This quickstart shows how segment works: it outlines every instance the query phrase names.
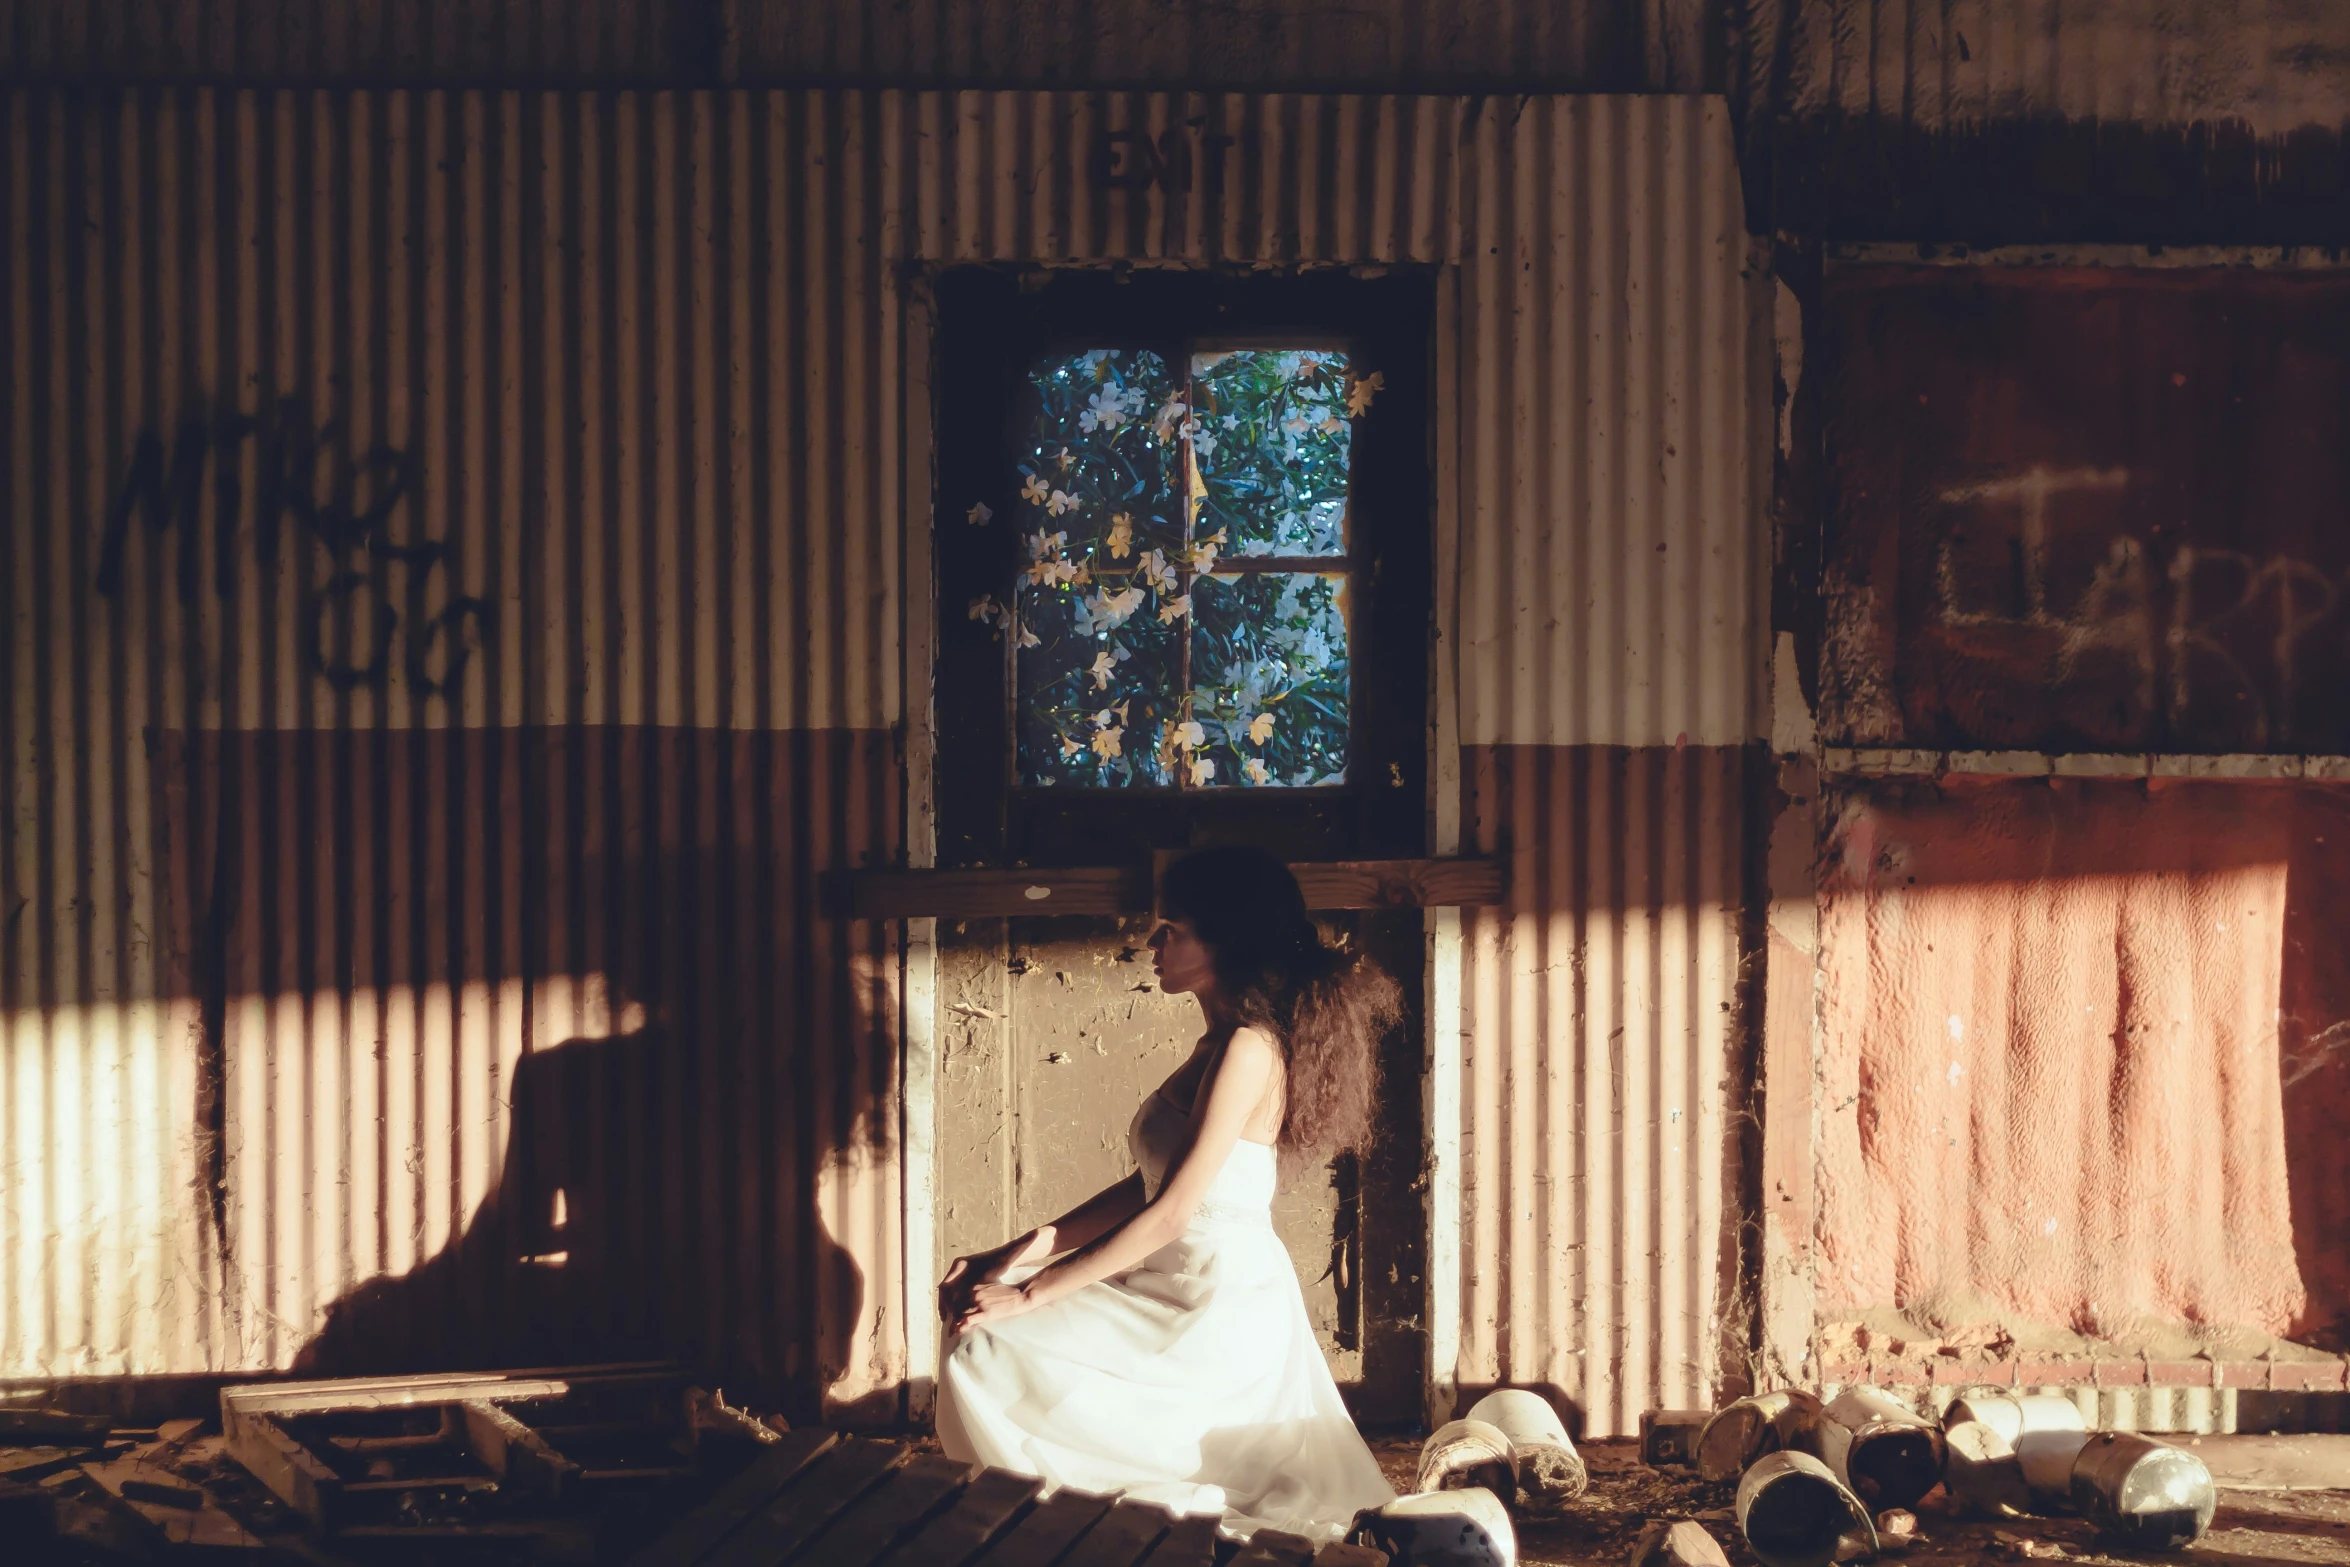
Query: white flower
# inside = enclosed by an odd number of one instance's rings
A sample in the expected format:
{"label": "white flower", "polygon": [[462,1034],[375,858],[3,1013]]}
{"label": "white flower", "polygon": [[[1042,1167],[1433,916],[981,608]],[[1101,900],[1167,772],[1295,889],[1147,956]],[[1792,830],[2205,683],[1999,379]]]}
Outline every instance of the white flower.
{"label": "white flower", "polygon": [[1170,598],[1161,605],[1158,613],[1160,621],[1164,624],[1171,623],[1175,620],[1189,615],[1191,610],[1191,599],[1188,594]]}
{"label": "white flower", "polygon": [[1189,423],[1185,416],[1189,411],[1187,405],[1178,397],[1171,394],[1158,411],[1154,420],[1154,431],[1158,439],[1163,442],[1172,440],[1178,432],[1188,434],[1189,430],[1181,428]]}
{"label": "white flower", "polygon": [[1106,689],[1115,667],[1116,657],[1111,650],[1105,649],[1098,653],[1089,670],[1094,682],[1096,689]]}
{"label": "white flower", "polygon": [[991,594],[984,594],[970,600],[968,607],[968,619],[984,623],[994,623],[1008,629],[1012,621],[1011,612],[997,601]]}
{"label": "white flower", "polygon": [[1145,594],[1141,588],[1131,586],[1114,593],[1106,592],[1097,595],[1085,605],[1087,624],[1083,629],[1091,631],[1111,630],[1125,621],[1142,604]]}
{"label": "white flower", "polygon": [[1036,647],[1041,645],[1041,641],[1030,628],[1023,624],[1019,633],[1018,644],[1023,649]]}
{"label": "white flower", "polygon": [[991,508],[984,502],[977,502],[966,513],[967,522],[974,526],[984,525],[991,520],[994,515]]}
{"label": "white flower", "polygon": [[1249,723],[1247,732],[1249,740],[1256,744],[1264,744],[1271,736],[1276,725],[1276,716],[1269,712],[1261,712]]}
{"label": "white flower", "polygon": [[1087,748],[1074,740],[1064,736],[1060,739],[1061,753],[1064,759],[1077,755]]}
{"label": "white flower", "polygon": [[1027,476],[1021,490],[1022,497],[1033,504],[1045,504],[1051,492],[1050,487],[1040,475],[1032,473]]}
{"label": "white flower", "polygon": [[1091,737],[1090,748],[1105,760],[1118,758],[1122,753],[1123,730],[1118,728],[1101,728]]}
{"label": "white flower", "polygon": [[1089,433],[1096,429],[1113,430],[1126,420],[1127,413],[1122,392],[1115,384],[1109,384],[1096,391],[1079,420],[1081,429]]}
{"label": "white flower", "polygon": [[1383,389],[1384,382],[1383,373],[1375,372],[1368,377],[1356,380],[1348,395],[1347,406],[1350,414],[1359,417],[1366,413],[1371,405],[1377,392]]}
{"label": "white flower", "polygon": [[1066,531],[1047,534],[1041,530],[1025,539],[1031,560],[1060,553],[1065,547],[1067,536]]}
{"label": "white flower", "polygon": [[1176,573],[1167,561],[1163,550],[1154,548],[1142,555],[1138,568],[1146,586],[1162,591],[1171,591],[1176,583]]}
{"label": "white flower", "polygon": [[1105,707],[1091,715],[1091,722],[1097,730],[1109,727],[1117,720],[1117,714],[1114,708]]}
{"label": "white flower", "polygon": [[1210,783],[1215,775],[1216,765],[1212,759],[1201,757],[1192,759],[1189,765],[1189,781],[1194,786],[1204,786]]}
{"label": "white flower", "polygon": [[1079,498],[1069,492],[1056,489],[1051,491],[1047,504],[1048,511],[1051,515],[1058,516],[1077,509],[1080,504]]}
{"label": "white flower", "polygon": [[1173,728],[1172,737],[1175,744],[1185,749],[1194,749],[1207,743],[1207,737],[1203,726],[1198,720],[1184,720]]}
{"label": "white flower", "polygon": [[1107,537],[1107,546],[1113,559],[1124,559],[1132,552],[1133,518],[1130,513],[1121,512],[1113,514],[1109,533]]}
{"label": "white flower", "polygon": [[1243,765],[1243,772],[1249,782],[1256,785],[1264,785],[1270,782],[1270,772],[1263,759],[1252,757],[1246,760]]}

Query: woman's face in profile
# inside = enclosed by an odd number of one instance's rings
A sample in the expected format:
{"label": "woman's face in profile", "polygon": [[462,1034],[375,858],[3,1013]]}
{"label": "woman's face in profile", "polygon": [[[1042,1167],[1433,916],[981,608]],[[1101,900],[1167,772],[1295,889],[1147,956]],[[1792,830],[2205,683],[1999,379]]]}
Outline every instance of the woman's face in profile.
{"label": "woman's face in profile", "polygon": [[1161,920],[1149,938],[1159,987],[1165,994],[1195,993],[1213,982],[1213,956],[1188,920]]}

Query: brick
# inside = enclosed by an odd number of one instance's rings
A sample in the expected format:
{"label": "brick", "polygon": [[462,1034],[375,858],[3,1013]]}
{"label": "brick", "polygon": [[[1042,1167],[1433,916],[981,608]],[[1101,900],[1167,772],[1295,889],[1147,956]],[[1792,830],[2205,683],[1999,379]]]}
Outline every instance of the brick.
{"label": "brick", "polygon": [[1870,1367],[1866,1361],[1829,1364],[1822,1368],[1822,1377],[1824,1381],[1847,1386],[1870,1382]]}
{"label": "brick", "polygon": [[2092,1385],[2094,1377],[2093,1363],[2086,1360],[2020,1362],[2017,1367],[2018,1385],[2029,1388],[2054,1387],[2076,1387]]}
{"label": "brick", "polygon": [[2013,1367],[2005,1363],[1989,1364],[1937,1356],[1931,1364],[1931,1383],[1936,1386],[1966,1386],[1995,1381],[2000,1385],[2012,1385]]}
{"label": "brick", "polygon": [[2147,1381],[2147,1368],[2145,1362],[2138,1360],[2100,1360],[2093,1364],[2095,1383],[2099,1387],[2145,1386]]}
{"label": "brick", "polygon": [[2342,1391],[2346,1386],[2345,1364],[2339,1360],[2322,1362],[2277,1362],[2271,1367],[2272,1387],[2278,1390],[2301,1391]]}
{"label": "brick", "polygon": [[2226,1388],[2268,1388],[2270,1366],[2264,1362],[2227,1362],[2218,1364],[2219,1386]]}
{"label": "brick", "polygon": [[2200,1361],[2182,1362],[2147,1362],[2147,1383],[2159,1387],[2211,1387],[2213,1371],[2212,1363]]}

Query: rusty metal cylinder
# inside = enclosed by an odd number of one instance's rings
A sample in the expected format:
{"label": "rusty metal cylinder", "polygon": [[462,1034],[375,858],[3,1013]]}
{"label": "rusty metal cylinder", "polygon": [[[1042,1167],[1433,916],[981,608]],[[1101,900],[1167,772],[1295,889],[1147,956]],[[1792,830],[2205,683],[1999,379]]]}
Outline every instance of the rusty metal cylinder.
{"label": "rusty metal cylinder", "polygon": [[1516,1470],[1512,1442],[1504,1432],[1482,1419],[1471,1418],[1452,1421],[1431,1435],[1423,1446],[1415,1489],[1421,1493],[1483,1486],[1501,1496],[1515,1496]]}
{"label": "rusty metal cylinder", "polygon": [[1823,1406],[1814,1395],[1796,1390],[1780,1390],[1737,1400],[1716,1413],[1700,1432],[1697,1443],[1697,1465],[1701,1478],[1711,1482],[1731,1479],[1743,1473],[1758,1457],[1787,1448],[1806,1450],[1817,1445],[1816,1432],[1825,1418]]}
{"label": "rusty metal cylinder", "polygon": [[1484,1422],[1507,1437],[1515,1467],[1518,1504],[1530,1512],[1555,1512],[1581,1495],[1588,1488],[1588,1473],[1553,1406],[1540,1395],[1523,1389],[1502,1389],[1486,1396],[1469,1410],[1469,1422]]}
{"label": "rusty metal cylinder", "polygon": [[2024,1395],[1980,1391],[1969,1393],[1953,1401],[1944,1414],[1945,1429],[1973,1419],[1992,1429],[2012,1446],[2027,1431],[2085,1431],[2086,1422],[2078,1405],[2071,1399],[2052,1394]]}
{"label": "rusty metal cylinder", "polygon": [[1943,1434],[1902,1402],[1873,1387],[1845,1388],[1827,1407],[1827,1416],[1851,1435],[1841,1455],[1840,1477],[1871,1510],[1907,1509],[1928,1494],[1942,1479],[1944,1464]]}
{"label": "rusty metal cylinder", "polygon": [[1826,1567],[1841,1555],[1874,1555],[1879,1544],[1872,1515],[1823,1462],[1807,1453],[1782,1451],[1763,1456],[1747,1469],[1738,1486],[1735,1508],[1737,1521],[1753,1554],[1767,1567]]}
{"label": "rusty metal cylinder", "polygon": [[2216,1489],[2208,1469],[2195,1454],[2135,1433],[2099,1432],[2090,1437],[2076,1459],[2070,1479],[2073,1504],[2107,1531],[2137,1550],[2181,1551],[2209,1530],[2216,1507]]}

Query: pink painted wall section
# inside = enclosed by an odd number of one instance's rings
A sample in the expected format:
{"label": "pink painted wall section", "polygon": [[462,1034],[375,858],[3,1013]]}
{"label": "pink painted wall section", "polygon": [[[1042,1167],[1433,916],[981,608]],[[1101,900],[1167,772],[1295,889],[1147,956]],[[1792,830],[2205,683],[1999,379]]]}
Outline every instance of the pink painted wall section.
{"label": "pink painted wall section", "polygon": [[2335,916],[2350,880],[2350,795],[2317,784],[1957,779],[1847,784],[1831,791],[1821,877],[1820,1308],[1825,1317],[1889,1307],[1964,1315],[1979,1311],[2104,1337],[2148,1321],[2338,1339],[2350,1304],[2350,1161],[2340,1129],[2350,1122],[2350,969]]}

